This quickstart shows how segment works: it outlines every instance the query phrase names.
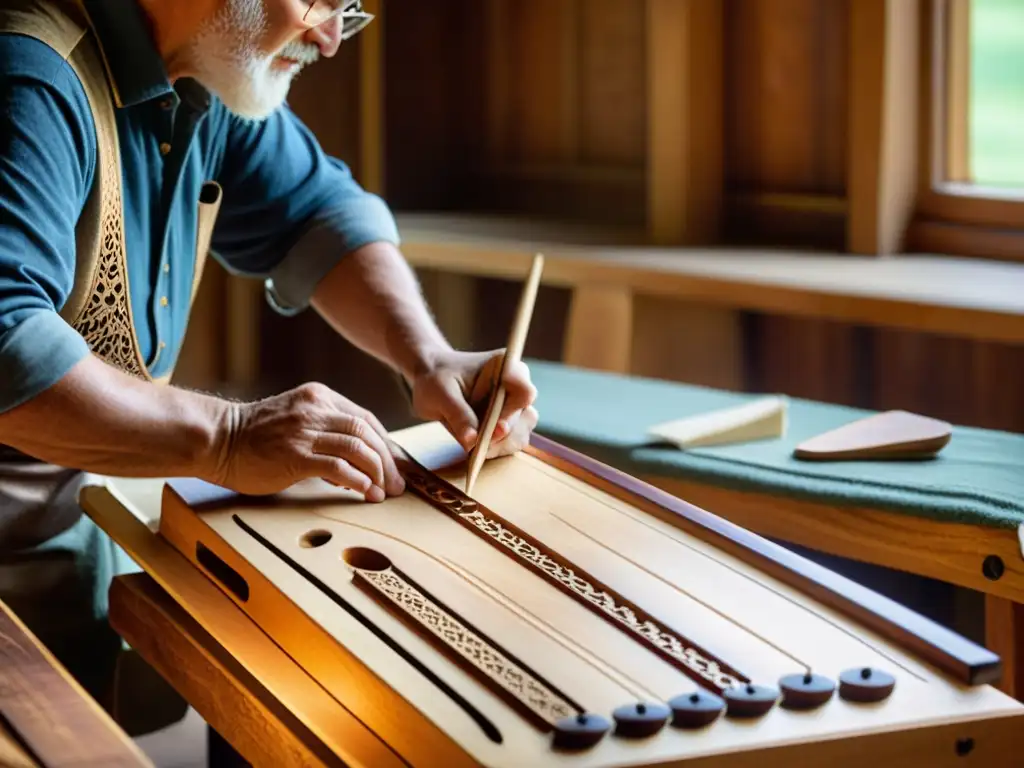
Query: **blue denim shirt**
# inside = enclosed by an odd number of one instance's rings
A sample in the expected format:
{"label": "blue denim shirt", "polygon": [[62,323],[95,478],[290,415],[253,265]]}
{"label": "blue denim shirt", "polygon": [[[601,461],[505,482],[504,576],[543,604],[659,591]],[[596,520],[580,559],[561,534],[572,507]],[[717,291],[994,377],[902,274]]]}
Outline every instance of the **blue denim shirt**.
{"label": "blue denim shirt", "polygon": [[[154,377],[163,376],[174,363],[186,330],[193,275],[199,194],[205,181],[215,180],[224,191],[210,254],[230,271],[265,280],[268,302],[283,315],[303,312],[318,281],[348,252],[371,242],[399,242],[395,221],[382,199],[361,189],[344,163],[325,154],[312,134],[286,106],[262,123],[236,117],[198,83],[183,78],[172,86],[148,31],[146,19],[133,0],[87,0],[86,5],[114,81],[123,172],[125,228],[131,305],[142,355]],[[94,178],[97,155],[93,118],[83,89],[72,69],[51,49],[36,40],[16,35],[0,35],[0,105],[4,111],[0,136],[0,413],[26,401],[56,382],[89,352],[84,339],[57,315],[73,288],[75,261],[75,227]],[[304,76],[315,77],[315,67]]]}

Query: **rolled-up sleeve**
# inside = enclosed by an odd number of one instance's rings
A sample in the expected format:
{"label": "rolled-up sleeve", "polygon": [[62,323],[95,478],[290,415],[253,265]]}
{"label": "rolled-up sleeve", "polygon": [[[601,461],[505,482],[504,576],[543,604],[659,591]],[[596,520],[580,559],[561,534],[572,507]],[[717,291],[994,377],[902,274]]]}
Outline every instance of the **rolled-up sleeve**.
{"label": "rolled-up sleeve", "polygon": [[0,61],[4,75],[0,80],[0,99],[5,111],[0,136],[0,413],[17,407],[57,382],[90,351],[84,339],[58,315],[73,287],[75,267],[75,226],[91,183],[95,161],[95,143],[88,104],[78,81],[66,63],[51,49],[27,37],[0,35]]}
{"label": "rolled-up sleeve", "polygon": [[393,216],[384,200],[360,187],[345,163],[325,153],[312,133],[288,107],[283,107],[265,121],[257,122],[231,118],[219,180],[223,190],[221,209],[212,244],[215,255],[232,272],[265,278],[269,303],[277,311],[288,316],[305,310],[320,280],[348,253],[377,241],[399,245],[399,233]]}

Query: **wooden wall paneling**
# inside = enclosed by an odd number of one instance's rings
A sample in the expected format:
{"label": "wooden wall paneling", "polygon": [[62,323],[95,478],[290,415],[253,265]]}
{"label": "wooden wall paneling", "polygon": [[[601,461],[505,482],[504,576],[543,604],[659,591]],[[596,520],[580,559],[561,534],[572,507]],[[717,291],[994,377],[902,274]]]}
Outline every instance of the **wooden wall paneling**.
{"label": "wooden wall paneling", "polygon": [[664,245],[713,243],[719,241],[724,180],[723,141],[723,8],[719,0],[647,0],[648,57],[648,218],[651,240]]}
{"label": "wooden wall paneling", "polygon": [[359,105],[360,127],[359,156],[359,181],[366,190],[379,194],[385,194],[385,113],[384,109],[386,86],[384,75],[384,45],[386,22],[386,3],[381,0],[364,0],[364,9],[376,16],[375,21],[362,31],[357,39],[359,51]]}
{"label": "wooden wall paneling", "polygon": [[643,15],[604,0],[485,0],[466,12],[481,41],[465,65],[482,71],[467,89],[478,92],[482,102],[469,107],[467,121],[484,140],[469,138],[463,142],[468,152],[469,175],[458,205],[466,210],[511,213],[629,225],[640,225],[644,216],[643,160],[644,154]]}
{"label": "wooden wall paneling", "polygon": [[636,297],[632,332],[633,338],[630,367],[634,375],[663,379],[739,391],[745,389],[744,339],[741,313],[700,305],[684,303],[661,297]]}
{"label": "wooden wall paneling", "polygon": [[848,228],[848,248],[851,252],[869,254],[891,254],[903,250],[907,230],[915,209],[918,175],[918,93],[920,78],[921,13],[918,0],[858,0],[849,4],[850,51],[851,55],[849,158],[850,175],[849,186],[850,210]]}
{"label": "wooden wall paneling", "polygon": [[[487,89],[481,79],[484,68],[480,63],[485,50],[480,27],[481,10],[463,0],[448,0],[442,3],[423,3],[416,0],[377,0],[389,6],[384,19],[381,79],[383,86],[380,111],[383,160],[381,171],[386,199],[398,210],[444,210],[458,205],[465,168],[484,142],[481,108]],[[365,99],[368,115],[362,119],[367,132],[375,115],[372,96]],[[371,42],[363,55],[370,57]]]}
{"label": "wooden wall paneling", "polygon": [[508,95],[507,115],[513,118],[505,128],[508,137],[504,155],[487,158],[490,162],[499,165],[572,165],[577,157],[578,139],[577,100],[579,91],[577,73],[578,53],[577,26],[579,14],[579,0],[500,0],[502,11],[501,34],[507,38],[502,51],[508,63],[499,70],[508,80],[504,87]]}
{"label": "wooden wall paneling", "polygon": [[1020,396],[1020,383],[1024,378],[1024,346],[984,342],[894,330],[878,330],[875,352],[875,408],[904,408],[962,425],[1024,433],[1024,402]]}
{"label": "wooden wall paneling", "polygon": [[330,59],[322,59],[299,75],[293,82],[288,98],[288,105],[316,137],[325,152],[346,162],[358,176],[361,156],[360,95],[360,56],[357,41],[341,45],[336,56]]}
{"label": "wooden wall paneling", "polygon": [[814,69],[817,75],[817,122],[819,126],[815,147],[818,157],[818,176],[815,186],[823,195],[845,198],[847,190],[848,169],[849,95],[850,49],[848,29],[849,5],[860,0],[828,0],[817,4],[817,63]]}
{"label": "wooden wall paneling", "polygon": [[869,389],[872,359],[863,355],[871,332],[847,323],[774,315],[756,314],[751,319],[751,331],[746,340],[754,351],[749,371],[748,386],[756,391],[785,393],[790,396],[853,406],[867,406],[873,393]]}
{"label": "wooden wall paneling", "polygon": [[[694,245],[720,242],[722,227],[722,198],[724,190],[723,126],[724,122],[724,8],[718,0],[647,0],[648,141],[647,145],[648,225],[650,239],[658,245]],[[617,286],[593,286],[574,303],[574,319],[567,342],[567,354],[579,355],[597,342],[584,319],[588,312],[615,318],[610,331],[617,344],[603,347],[602,367],[626,364],[633,373],[739,389],[743,378],[742,325],[738,311],[632,296]]]}
{"label": "wooden wall paneling", "polygon": [[727,230],[730,241],[770,242],[774,245],[806,245],[829,248],[844,247],[847,144],[847,0],[726,0],[726,46]]}
{"label": "wooden wall paneling", "polygon": [[435,270],[420,270],[417,275],[425,299],[441,332],[454,347],[460,349],[472,349],[476,344],[476,325],[480,310],[479,295],[479,281],[470,276]]}
{"label": "wooden wall paneling", "polygon": [[619,0],[578,0],[578,100],[579,162],[586,167],[611,167],[632,171],[641,182],[646,173],[647,127],[646,64],[646,20],[641,2],[624,3]]}
{"label": "wooden wall paneling", "polygon": [[819,78],[833,67],[837,51],[825,51],[822,17],[834,13],[834,3],[824,0],[728,0],[728,74],[730,186],[737,192],[769,191],[810,193],[824,191],[821,147],[826,135],[821,124],[825,94]]}
{"label": "wooden wall paneling", "polygon": [[990,428],[1024,433],[1024,396],[1021,391],[1024,386],[1024,346],[993,343],[974,342],[971,348],[972,353],[971,374],[974,396],[971,402],[973,423]]}

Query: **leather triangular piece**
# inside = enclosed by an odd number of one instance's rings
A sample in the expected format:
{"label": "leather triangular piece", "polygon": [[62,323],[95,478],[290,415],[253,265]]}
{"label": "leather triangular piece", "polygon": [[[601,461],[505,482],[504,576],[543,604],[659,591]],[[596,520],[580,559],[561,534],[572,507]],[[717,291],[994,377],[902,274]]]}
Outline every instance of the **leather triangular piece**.
{"label": "leather triangular piece", "polygon": [[807,460],[864,460],[929,458],[937,454],[950,441],[952,433],[951,425],[942,421],[899,410],[895,410],[874,415],[857,421],[807,440],[796,447],[794,457]]}

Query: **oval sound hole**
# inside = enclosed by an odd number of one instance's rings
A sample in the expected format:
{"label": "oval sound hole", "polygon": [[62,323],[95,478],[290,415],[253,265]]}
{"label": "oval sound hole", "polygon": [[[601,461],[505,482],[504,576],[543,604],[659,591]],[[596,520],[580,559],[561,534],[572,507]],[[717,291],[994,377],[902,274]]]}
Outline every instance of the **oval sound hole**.
{"label": "oval sound hole", "polygon": [[329,531],[323,530],[314,530],[308,532],[301,537],[300,544],[303,548],[318,548],[328,543],[331,539],[332,535]]}

